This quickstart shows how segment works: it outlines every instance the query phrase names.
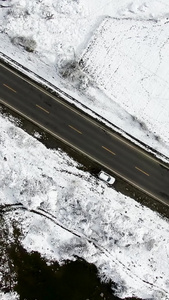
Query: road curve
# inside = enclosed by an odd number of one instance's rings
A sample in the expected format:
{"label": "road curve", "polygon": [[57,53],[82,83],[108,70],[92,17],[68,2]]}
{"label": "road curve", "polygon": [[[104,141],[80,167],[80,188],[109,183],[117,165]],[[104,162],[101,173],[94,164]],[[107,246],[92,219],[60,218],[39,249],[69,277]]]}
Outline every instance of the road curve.
{"label": "road curve", "polygon": [[130,183],[156,199],[168,205],[169,205],[169,169],[159,161],[153,158],[147,153],[129,142],[125,139],[108,130],[102,126],[95,120],[72,107],[69,103],[65,104],[60,98],[55,97],[36,85],[26,80],[16,73],[8,68],[0,64],[0,103],[4,104],[16,111],[23,116],[27,118],[69,145],[88,156],[102,165],[112,173],[116,174]]}

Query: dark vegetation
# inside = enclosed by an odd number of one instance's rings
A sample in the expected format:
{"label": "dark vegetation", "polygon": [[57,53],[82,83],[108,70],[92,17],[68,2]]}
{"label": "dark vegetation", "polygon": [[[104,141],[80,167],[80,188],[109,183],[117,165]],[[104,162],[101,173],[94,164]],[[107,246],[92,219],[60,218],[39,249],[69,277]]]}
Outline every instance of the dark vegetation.
{"label": "dark vegetation", "polygon": [[[16,291],[20,300],[84,300],[88,299],[93,300],[116,300],[121,299],[113,295],[113,290],[116,290],[116,285],[110,281],[106,283],[101,282],[98,276],[98,271],[95,266],[78,257],[75,257],[76,261],[64,261],[61,267],[56,261],[48,262],[37,252],[28,253],[23,247],[20,242],[21,232],[21,225],[14,220],[9,220],[9,215],[5,218],[5,213],[1,214],[3,210],[0,207],[1,239],[0,244],[1,254],[0,258],[1,272],[3,275],[3,279],[0,288],[5,293],[12,291]],[[130,298],[134,300],[136,298]]]}

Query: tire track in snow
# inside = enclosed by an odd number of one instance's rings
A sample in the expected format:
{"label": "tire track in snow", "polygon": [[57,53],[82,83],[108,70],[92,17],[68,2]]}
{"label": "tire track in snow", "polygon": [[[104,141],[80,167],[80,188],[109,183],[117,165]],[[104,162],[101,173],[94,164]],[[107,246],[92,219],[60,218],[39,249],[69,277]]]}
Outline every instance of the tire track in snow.
{"label": "tire track in snow", "polygon": [[40,208],[37,210],[30,210],[35,213],[43,216],[47,218],[51,221],[65,230],[71,233],[79,238],[81,238],[92,244],[109,258],[114,264],[118,266],[118,265],[122,266],[126,273],[129,277],[135,280],[138,280],[145,284],[149,287],[153,287],[167,296],[166,300],[167,299],[169,299],[169,293],[165,290],[154,284],[143,279],[136,274],[131,271],[129,267],[126,266],[126,265],[116,258],[116,261],[115,259],[110,251],[106,249],[106,248],[102,246],[93,239],[92,239],[81,233],[73,229],[69,229],[63,225],[63,224],[58,221],[57,220],[56,216]]}
{"label": "tire track in snow", "polygon": [[65,226],[60,222],[57,219],[54,215],[46,211],[41,208],[33,209],[29,209],[25,207],[20,203],[15,203],[17,204],[8,204],[0,207],[0,213],[4,213],[19,209],[25,210],[28,212],[36,214],[46,218],[50,221],[54,223],[56,225],[67,231],[80,239],[83,239],[88,242],[93,244],[99,251],[107,256],[110,260],[112,262],[117,266],[121,266],[127,275],[132,279],[136,281],[140,281],[145,284],[150,288],[152,287],[159,291],[160,292],[165,296],[167,297],[166,300],[169,299],[169,293],[165,290],[154,284],[143,279],[136,274],[131,271],[129,267],[128,267],[118,259],[113,257],[112,253],[104,247],[102,246],[94,240],[79,232],[74,229],[70,229]]}

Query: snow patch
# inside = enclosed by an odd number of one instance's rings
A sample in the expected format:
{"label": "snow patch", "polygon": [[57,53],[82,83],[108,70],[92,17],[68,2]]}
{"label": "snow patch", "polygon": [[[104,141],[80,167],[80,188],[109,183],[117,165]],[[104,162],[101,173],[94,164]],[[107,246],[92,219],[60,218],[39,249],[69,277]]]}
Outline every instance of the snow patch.
{"label": "snow patch", "polygon": [[169,229],[168,222],[154,212],[102,183],[102,181],[77,168],[78,164],[61,151],[50,150],[35,139],[18,128],[7,119],[1,116],[1,128],[0,139],[1,143],[0,154],[2,160],[0,177],[2,205],[11,204],[16,207],[21,203],[16,210],[7,213],[7,220],[12,219],[18,220],[22,227],[22,244],[29,251],[38,251],[49,260],[54,259],[61,263],[67,259],[74,259],[79,256],[96,265],[103,280],[114,280],[119,286],[117,293],[120,297],[127,297],[136,296],[145,299],[149,298],[158,299],[157,295],[166,300],[169,295],[169,286],[167,278],[169,278]]}
{"label": "snow patch", "polygon": [[159,135],[169,148],[168,130],[167,132],[169,114],[168,107],[169,85],[168,77],[169,73],[167,54],[169,50],[168,34],[169,26],[169,22],[163,26],[157,22],[151,21],[118,20],[110,18],[106,18],[101,24],[93,36],[82,56],[80,63],[82,70],[86,72],[100,89],[102,89],[107,96],[120,107],[133,116],[139,123],[143,130],[147,128],[151,132],[155,135]]}

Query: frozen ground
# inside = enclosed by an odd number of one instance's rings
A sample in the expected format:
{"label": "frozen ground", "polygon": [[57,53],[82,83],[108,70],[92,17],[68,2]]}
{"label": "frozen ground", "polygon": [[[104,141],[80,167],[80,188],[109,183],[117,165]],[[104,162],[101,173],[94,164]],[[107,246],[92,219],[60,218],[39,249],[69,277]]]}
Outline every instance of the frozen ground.
{"label": "frozen ground", "polygon": [[[153,0],[149,1],[137,0],[133,1],[125,0],[114,1],[92,0],[88,1],[84,0],[75,1],[67,0],[46,0],[29,2],[29,0],[10,0],[4,1],[0,0],[0,40],[0,51],[6,54],[55,85],[59,86],[94,111],[129,134],[133,136],[168,157],[169,147],[169,133],[167,120],[169,111],[168,90],[169,83],[167,75],[169,69],[167,61],[168,57],[168,27],[169,5],[168,0]],[[104,69],[101,61],[102,57],[97,47],[100,43],[96,30],[102,26],[105,16],[113,18],[105,28],[104,38],[109,50],[104,61]],[[97,40],[90,49],[90,54],[97,52],[97,62],[89,59],[86,48],[93,35]],[[86,73],[81,73],[78,63],[83,56],[85,52],[85,65],[89,66]],[[102,44],[102,55],[105,49]],[[112,37],[114,30],[115,34],[114,40]],[[29,52],[24,49],[31,50],[34,52]]]}
{"label": "frozen ground", "polygon": [[16,219],[22,226],[22,244],[29,251],[34,250],[39,252],[48,259],[55,259],[61,263],[65,259],[75,259],[76,254],[97,266],[102,279],[111,279],[118,284],[118,292],[119,297],[136,296],[145,299],[152,299],[167,300],[169,296],[169,229],[168,222],[162,218],[156,213],[140,205],[131,199],[106,186],[103,182],[78,168],[78,164],[61,151],[54,151],[48,149],[34,138],[30,136],[17,127],[7,119],[1,116],[0,149],[1,164],[0,181],[0,197],[2,205],[10,204],[15,205],[21,203],[17,210],[6,213],[6,222]]}
{"label": "frozen ground", "polygon": [[[144,299],[163,300],[169,299],[169,224],[155,213],[111,189],[106,186],[97,179],[79,170],[78,165],[69,158],[63,152],[47,150],[44,146],[5,119],[1,117],[0,148],[1,165],[0,180],[0,194],[1,204],[13,204],[22,203],[26,210],[18,209],[19,214],[12,212],[6,215],[6,220],[13,219],[19,219],[22,225],[23,235],[22,244],[29,250],[37,250],[48,259],[53,258],[61,262],[64,258],[74,259],[75,254],[93,263],[98,267],[102,279],[109,278],[119,284],[118,294],[122,297],[135,295]],[[23,0],[0,0],[0,51],[24,65],[50,82],[66,90],[84,104],[121,128],[167,156],[169,148],[169,136],[168,123],[165,128],[160,126],[159,120],[163,120],[160,113],[164,105],[167,114],[169,108],[167,100],[168,94],[168,64],[162,71],[166,72],[166,83],[163,79],[163,95],[160,89],[156,90],[156,94],[161,96],[159,104],[159,118],[154,119],[154,129],[146,119],[140,119],[146,126],[141,126],[137,110],[133,116],[133,105],[125,106],[121,98],[119,104],[111,98],[111,89],[105,91],[96,84],[98,79],[95,75],[92,82],[93,71],[87,76],[78,68],[78,63],[95,33],[106,16],[121,19],[114,22],[117,32],[120,26],[120,35],[126,27],[133,24],[132,39],[133,44],[130,55],[134,55],[137,44],[135,38],[137,23],[142,28],[144,24],[148,24],[140,32],[140,36],[144,37],[145,30],[148,36],[152,37],[151,27],[152,19],[156,21],[155,26],[164,33],[160,37],[156,35],[157,43],[160,48],[160,41],[166,41],[164,49],[168,48],[168,25],[169,7],[168,0],[137,1],[81,0],[77,1],[63,0],[39,0],[35,1]],[[147,57],[145,52],[138,70],[138,58],[134,66],[138,77]],[[167,52],[161,51],[161,67],[166,63]],[[125,75],[121,80],[121,85],[125,88]],[[7,296],[3,299],[15,299],[15,295]],[[149,102],[150,111],[154,111],[154,106]],[[154,89],[152,81],[150,92]],[[160,86],[161,78],[156,86]],[[127,32],[125,37],[130,37]],[[125,55],[123,48],[123,60]],[[128,55],[125,63],[129,60]],[[41,215],[35,213],[40,211]],[[139,103],[139,110],[142,108]],[[103,84],[105,79],[103,75]]]}

